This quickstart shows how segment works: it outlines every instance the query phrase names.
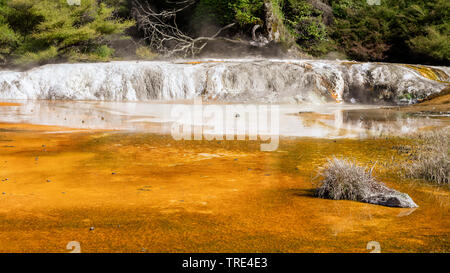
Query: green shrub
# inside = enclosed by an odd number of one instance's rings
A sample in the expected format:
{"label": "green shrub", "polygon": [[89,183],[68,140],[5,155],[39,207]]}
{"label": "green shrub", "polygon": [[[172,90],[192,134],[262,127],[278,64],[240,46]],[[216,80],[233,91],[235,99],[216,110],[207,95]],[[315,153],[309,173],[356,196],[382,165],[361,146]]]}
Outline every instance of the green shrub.
{"label": "green shrub", "polygon": [[263,13],[262,15],[264,0],[240,0],[234,2],[230,0],[230,5],[235,13],[235,17],[237,21],[240,25],[250,25],[263,24]]}
{"label": "green shrub", "polygon": [[450,44],[449,40],[450,38],[448,34],[450,31],[447,29],[442,31],[438,31],[435,27],[428,27],[427,30],[427,34],[422,36],[418,36],[410,39],[410,46],[413,52],[427,56],[431,57],[438,60],[450,60]]}
{"label": "green shrub", "polygon": [[224,25],[236,22],[241,26],[245,26],[258,24],[262,24],[264,19],[263,16],[263,10],[264,0],[199,0],[199,3],[196,5],[193,20],[193,24],[199,24],[205,20],[217,24]]}
{"label": "green shrub", "polygon": [[[6,59],[8,55],[12,52],[17,45],[19,41],[19,35],[14,32],[7,24],[2,24],[0,20],[0,63],[2,63],[6,62]],[[0,19],[1,21],[1,16]]]}
{"label": "green shrub", "polygon": [[312,6],[309,2],[302,0],[288,0],[283,3],[282,9],[285,17],[285,23],[295,39],[298,45],[306,52],[316,56],[325,54],[333,48],[331,43],[329,43],[329,38],[327,28],[324,24],[322,18],[322,12]]}
{"label": "green shrub", "polygon": [[38,52],[26,52],[22,55],[16,59],[14,60],[14,64],[21,65],[29,64],[34,65],[39,65],[47,63],[54,61],[58,58],[58,52],[57,48],[53,46],[49,48]]}
{"label": "green shrub", "polygon": [[101,2],[114,9],[114,14],[121,18],[129,18],[131,17],[130,10],[131,12],[132,1],[130,0],[101,0]]}
{"label": "green shrub", "polygon": [[66,0],[43,0],[39,1],[29,0],[2,0],[0,11],[0,29],[4,30],[0,36],[2,58],[11,57],[15,59],[13,64],[40,63],[50,62],[59,59],[69,59],[76,62],[76,56],[80,56],[80,60],[88,59],[107,60],[111,58],[114,52],[108,45],[114,35],[121,34],[128,28],[132,26],[134,22],[127,20],[121,20],[114,18],[114,7],[109,7],[104,3],[100,3],[95,0],[82,0],[80,6],[70,6]]}

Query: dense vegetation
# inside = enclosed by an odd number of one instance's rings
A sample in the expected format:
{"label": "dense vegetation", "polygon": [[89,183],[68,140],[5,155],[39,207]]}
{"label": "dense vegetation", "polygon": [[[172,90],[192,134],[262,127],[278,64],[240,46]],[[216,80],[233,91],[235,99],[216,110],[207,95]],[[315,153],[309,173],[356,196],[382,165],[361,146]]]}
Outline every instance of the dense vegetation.
{"label": "dense vegetation", "polygon": [[366,60],[385,60],[409,62],[426,62],[449,63],[450,59],[450,1],[446,0],[382,0],[380,6],[368,6],[357,1],[344,0],[338,1],[332,5],[336,23],[330,36],[336,43],[342,49],[352,58]]}
{"label": "dense vegetation", "polygon": [[134,24],[130,21],[112,19],[114,9],[103,3],[99,3],[95,0],[83,0],[83,4],[70,6],[66,0],[0,0],[0,61],[5,62],[10,61],[16,64],[50,62],[58,59],[99,61],[111,58],[115,50],[108,46],[116,33],[120,34]]}
{"label": "dense vegetation", "polygon": [[[274,14],[281,19],[288,34],[280,41],[287,44],[284,48],[294,46],[304,52],[319,57],[336,52],[351,59],[367,61],[390,61],[412,63],[427,63],[448,65],[450,61],[450,0],[379,0],[381,5],[374,5],[377,0],[195,0],[194,4],[177,17],[178,24],[183,31],[193,36],[209,34],[221,26],[231,23],[237,23],[234,27],[223,34],[232,37],[251,36],[252,27],[257,24],[264,26],[266,18],[265,2],[274,6]],[[96,61],[109,60],[115,56],[114,40],[127,39],[140,40],[139,32],[125,31],[133,26],[132,0],[81,0],[81,6],[69,6],[67,0],[0,0],[0,63],[17,64],[53,62],[57,60],[70,61]],[[163,0],[139,0],[159,7],[170,8],[170,4]],[[151,50],[138,48],[145,55],[151,55]],[[125,33],[132,33],[129,39]]]}

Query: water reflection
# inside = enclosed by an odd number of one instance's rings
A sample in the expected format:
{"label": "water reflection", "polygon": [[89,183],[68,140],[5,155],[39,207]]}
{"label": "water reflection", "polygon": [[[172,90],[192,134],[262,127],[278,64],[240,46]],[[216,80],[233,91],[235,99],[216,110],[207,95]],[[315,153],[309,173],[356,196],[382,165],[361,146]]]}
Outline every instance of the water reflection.
{"label": "water reflection", "polygon": [[[0,122],[23,123],[64,126],[72,128],[89,129],[106,129],[140,131],[165,134],[170,134],[171,125],[176,121],[171,109],[182,104],[188,110],[196,106],[190,102],[167,103],[161,102],[101,102],[79,101],[14,101],[22,103],[18,106],[0,106]],[[279,105],[279,135],[288,137],[355,138],[363,138],[388,134],[397,134],[413,132],[424,128],[450,126],[450,118],[445,113],[440,115],[433,113],[410,114],[384,109],[377,106],[336,104],[306,105]],[[189,125],[203,126],[203,130],[211,130],[211,125],[206,117],[199,121],[197,117],[190,125],[188,120],[183,121]],[[220,104],[212,105],[218,109],[227,106]],[[252,123],[247,121],[247,135]],[[237,119],[239,114],[234,114]]]}

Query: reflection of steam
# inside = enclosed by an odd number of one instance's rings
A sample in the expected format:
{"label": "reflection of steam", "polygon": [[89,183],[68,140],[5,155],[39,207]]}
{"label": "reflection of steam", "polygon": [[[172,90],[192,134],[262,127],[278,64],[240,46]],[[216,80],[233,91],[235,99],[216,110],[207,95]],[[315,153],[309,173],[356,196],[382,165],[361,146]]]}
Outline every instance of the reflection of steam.
{"label": "reflection of steam", "polygon": [[369,205],[370,206],[363,205],[366,207],[362,210],[354,210],[350,208],[354,203],[341,202],[337,202],[327,210],[327,217],[324,218],[324,222],[330,226],[331,232],[334,236],[338,236],[341,233],[351,232],[353,231],[364,222],[370,222],[373,218],[373,208]]}
{"label": "reflection of steam", "polygon": [[343,115],[343,111],[341,110],[336,110],[334,113],[334,125],[336,129],[337,130],[341,130],[339,129],[343,128],[344,122]]}
{"label": "reflection of steam", "polygon": [[397,216],[398,217],[402,217],[407,216],[413,213],[417,208],[409,208],[411,209],[406,209],[401,211]]}
{"label": "reflection of steam", "polygon": [[[352,129],[360,132],[360,136],[363,137],[373,136],[406,134],[409,133],[416,132],[422,128],[445,126],[449,121],[444,119],[439,120],[435,119],[429,119],[425,117],[412,117],[400,112],[387,112],[383,109],[376,109],[378,110],[364,111],[352,110],[343,112],[343,117],[339,114],[335,114],[340,120],[342,117],[342,122],[347,129],[353,128]],[[340,122],[335,123],[340,125]]]}
{"label": "reflection of steam", "polygon": [[[0,106],[0,120],[4,122],[38,124],[64,126],[72,128],[97,129],[114,129],[148,131],[165,134],[170,132],[172,124],[175,120],[171,115],[171,110],[178,105],[184,105],[189,109],[194,106],[184,102],[178,104],[157,102],[151,103],[119,102],[88,102],[66,101],[26,101],[18,106]],[[351,105],[337,105],[333,103],[321,105],[279,105],[279,134],[285,136],[331,138],[345,137],[362,138],[387,134],[399,134],[416,131],[429,126],[445,126],[449,124],[448,119],[427,119],[420,116],[410,117],[398,114],[385,114],[383,109],[368,111],[371,106]],[[206,134],[214,134],[210,128],[213,122],[211,113],[205,111],[203,121],[197,122],[196,126],[202,126]],[[208,104],[205,109],[218,114],[214,109],[222,109],[226,105],[214,104]],[[233,114],[232,121],[237,120]],[[246,109],[252,105],[246,104]],[[259,105],[253,105],[259,110]],[[250,125],[256,122],[249,122]]]}

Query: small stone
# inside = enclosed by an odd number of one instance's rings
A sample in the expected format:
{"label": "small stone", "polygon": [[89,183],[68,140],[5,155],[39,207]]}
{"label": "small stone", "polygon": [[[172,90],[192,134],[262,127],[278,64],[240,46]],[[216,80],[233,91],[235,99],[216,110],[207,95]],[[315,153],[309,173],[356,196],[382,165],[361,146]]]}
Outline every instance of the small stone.
{"label": "small stone", "polygon": [[51,180],[46,180],[46,182],[51,182]]}
{"label": "small stone", "polygon": [[88,230],[92,231],[96,229],[94,227],[89,227],[91,228]]}

